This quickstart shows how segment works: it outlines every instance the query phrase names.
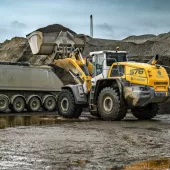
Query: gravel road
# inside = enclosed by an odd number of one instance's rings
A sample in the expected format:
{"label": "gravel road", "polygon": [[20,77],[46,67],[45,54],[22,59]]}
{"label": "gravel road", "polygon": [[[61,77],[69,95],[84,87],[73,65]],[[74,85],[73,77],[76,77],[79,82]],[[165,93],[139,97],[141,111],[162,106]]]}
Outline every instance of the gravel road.
{"label": "gravel road", "polygon": [[[138,161],[166,157],[170,157],[170,115],[158,115],[155,119],[148,121],[140,121],[136,119],[130,114],[122,121],[108,122],[93,118],[85,114],[81,118],[81,120],[63,121],[54,121],[55,117],[41,117],[41,121],[36,120],[34,116],[34,122],[32,119],[32,124],[21,123],[22,126],[18,126],[22,116],[15,121],[15,125],[9,125],[14,127],[8,127],[0,130],[0,169],[14,170],[41,169],[49,170],[62,169],[119,169],[123,169],[122,166]],[[5,121],[3,116],[1,116],[0,121],[1,125]]]}

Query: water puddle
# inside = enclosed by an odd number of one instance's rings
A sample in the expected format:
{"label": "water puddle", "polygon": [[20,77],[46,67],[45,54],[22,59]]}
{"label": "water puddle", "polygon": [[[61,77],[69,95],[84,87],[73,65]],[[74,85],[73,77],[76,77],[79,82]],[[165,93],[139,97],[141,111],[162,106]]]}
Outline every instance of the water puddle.
{"label": "water puddle", "polygon": [[131,165],[126,165],[121,169],[124,170],[122,169],[129,170],[170,170],[170,158],[160,158],[162,159],[158,159],[152,160],[142,161],[130,164]]}
{"label": "water puddle", "polygon": [[3,129],[8,127],[23,126],[40,125],[38,126],[45,125],[50,125],[59,123],[64,122],[73,122],[88,121],[88,119],[81,117],[83,118],[77,119],[66,119],[58,116],[52,115],[47,116],[39,115],[33,116],[35,115],[28,116],[24,115],[18,116],[12,115],[8,116],[7,115],[3,116],[0,116],[0,129]]}

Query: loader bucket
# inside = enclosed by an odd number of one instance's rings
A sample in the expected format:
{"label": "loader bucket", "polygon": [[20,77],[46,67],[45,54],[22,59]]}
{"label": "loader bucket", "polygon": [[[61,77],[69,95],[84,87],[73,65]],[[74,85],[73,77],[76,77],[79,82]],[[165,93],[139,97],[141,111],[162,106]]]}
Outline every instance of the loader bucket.
{"label": "loader bucket", "polygon": [[57,52],[62,53],[63,49],[63,48],[67,48],[67,51],[71,51],[73,47],[84,47],[84,43],[81,39],[77,38],[69,32],[62,32],[62,31],[58,33],[57,32],[51,33],[43,33],[39,31],[35,31],[26,36],[28,40],[29,44],[33,54],[40,55],[50,55],[54,52]]}
{"label": "loader bucket", "polygon": [[[54,63],[56,66],[57,67],[58,67],[66,71],[67,72],[69,72],[74,80],[73,81],[79,84],[79,83],[83,83],[82,82],[80,78],[80,76],[83,76],[81,75],[85,73],[82,71],[82,70],[74,60],[70,58],[65,58],[67,59],[63,59],[55,60]],[[63,83],[65,84],[64,81]]]}
{"label": "loader bucket", "polygon": [[[77,47],[79,48],[84,47],[84,41],[79,38],[78,38],[69,32],[68,31],[64,32],[62,32],[44,33],[40,31],[34,31],[26,36],[28,40],[32,53],[36,55],[49,55],[50,58],[54,53],[54,55],[59,54],[63,56],[63,58],[67,58],[65,57],[69,55],[65,55],[68,54],[74,50],[72,49]],[[79,83],[78,79],[73,75],[78,73],[75,67],[71,64],[70,65],[66,59],[66,63],[61,62],[57,62],[50,65],[53,67],[53,70],[57,76],[62,82],[64,85],[71,84],[75,84]],[[69,73],[72,72],[72,74]]]}
{"label": "loader bucket", "polygon": [[54,72],[64,85],[73,84],[77,84],[77,83],[69,72],[62,68],[57,66],[54,64],[50,64],[50,65],[53,69]]}

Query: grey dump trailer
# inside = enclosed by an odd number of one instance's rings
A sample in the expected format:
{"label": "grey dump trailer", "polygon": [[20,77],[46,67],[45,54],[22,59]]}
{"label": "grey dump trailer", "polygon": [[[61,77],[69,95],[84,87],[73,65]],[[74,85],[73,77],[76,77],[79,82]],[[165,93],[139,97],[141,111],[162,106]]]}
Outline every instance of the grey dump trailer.
{"label": "grey dump trailer", "polygon": [[64,85],[54,72],[52,67],[48,66],[32,66],[26,63],[9,63],[1,62],[0,65],[0,112],[5,111],[8,109],[15,112],[21,112],[25,109],[36,112],[37,111],[41,109],[39,108],[44,108],[45,110],[52,111],[56,108],[56,103],[58,94],[61,90],[61,87]]}

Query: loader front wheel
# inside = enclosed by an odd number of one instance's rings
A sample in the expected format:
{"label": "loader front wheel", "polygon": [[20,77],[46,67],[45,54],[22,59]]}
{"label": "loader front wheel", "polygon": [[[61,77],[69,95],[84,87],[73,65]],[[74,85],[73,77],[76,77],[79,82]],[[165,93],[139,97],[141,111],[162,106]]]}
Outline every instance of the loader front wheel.
{"label": "loader front wheel", "polygon": [[158,104],[152,103],[144,107],[136,107],[132,109],[131,110],[132,114],[137,118],[140,120],[148,120],[153,118],[157,115],[159,111],[159,107]]}
{"label": "loader front wheel", "polygon": [[119,94],[114,89],[110,87],[107,87],[105,88],[100,92],[98,100],[98,111],[102,119],[105,120],[109,121],[112,120],[120,120],[124,118],[125,116],[125,115],[122,111],[120,112],[121,109],[120,108],[121,105],[120,102]]}
{"label": "loader front wheel", "polygon": [[63,89],[60,93],[57,100],[58,110],[59,115],[64,117],[67,118],[77,118],[81,115],[82,109],[82,107],[75,104],[75,101],[74,96],[71,91],[67,89]]}

